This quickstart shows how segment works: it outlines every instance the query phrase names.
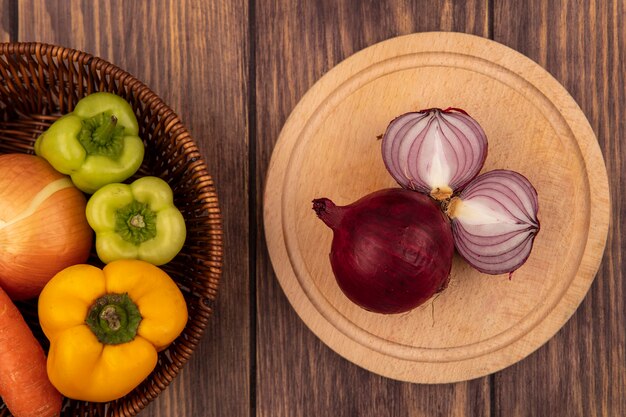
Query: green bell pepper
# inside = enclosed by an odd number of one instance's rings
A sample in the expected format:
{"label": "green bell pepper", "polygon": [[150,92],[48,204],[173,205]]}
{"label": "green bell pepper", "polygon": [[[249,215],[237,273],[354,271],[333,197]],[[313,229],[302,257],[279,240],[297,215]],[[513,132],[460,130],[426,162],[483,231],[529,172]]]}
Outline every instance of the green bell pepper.
{"label": "green bell pepper", "polygon": [[53,123],[36,141],[34,147],[35,153],[48,161],[57,171],[70,176],[76,187],[90,195],[105,184],[124,181],[135,173],[141,165],[144,155],[144,144],[138,136],[138,123],[132,108],[129,103],[122,98],[112,93],[98,92],[89,95],[79,101],[72,112],[63,116]]}
{"label": "green bell pepper", "polygon": [[96,234],[96,250],[100,259],[105,263],[120,259],[139,259],[157,265],[162,265],[172,260],[182,248],[186,237],[185,221],[180,211],[174,206],[172,190],[164,180],[156,177],[142,177],[130,184],[113,183],[104,186],[94,193],[88,201],[86,209],[86,215],[88,222]]}

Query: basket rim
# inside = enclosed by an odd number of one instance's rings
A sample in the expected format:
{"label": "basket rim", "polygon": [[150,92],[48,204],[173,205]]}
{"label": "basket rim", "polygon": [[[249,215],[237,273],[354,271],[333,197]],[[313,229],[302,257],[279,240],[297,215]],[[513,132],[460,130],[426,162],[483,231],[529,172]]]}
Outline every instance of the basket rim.
{"label": "basket rim", "polygon": [[[152,101],[156,102],[155,112],[166,120],[170,117],[174,120],[168,120],[167,124],[174,123],[171,130],[182,129],[182,135],[187,136],[192,140],[194,150],[200,152],[192,136],[176,112],[157,94],[145,83],[121,67],[91,53],[77,49],[49,43],[35,42],[0,42],[0,55],[12,54],[17,55],[33,55],[37,56],[46,55],[60,59],[66,59],[70,57],[74,61],[78,62],[87,67],[91,67],[102,72],[113,71],[115,79],[122,83],[131,90],[137,89],[137,98],[150,106],[154,105]],[[206,175],[210,175],[205,162],[204,167]]]}
{"label": "basket rim", "polygon": [[[209,174],[205,159],[199,149],[195,140],[176,112],[146,84],[127,71],[112,63],[91,53],[64,46],[39,42],[0,42],[0,56],[29,56],[56,58],[60,61],[72,61],[91,70],[106,74],[134,95],[138,101],[151,109],[163,122],[186,154],[193,158],[191,165],[194,172],[208,180],[196,182],[193,187],[201,191],[201,195],[209,194],[210,198],[205,197],[204,207],[210,215],[206,223],[210,239],[207,243],[208,251],[212,253],[213,258],[210,264],[211,276],[215,284],[200,293],[201,298],[199,303],[200,311],[197,311],[195,320],[190,320],[188,324],[193,324],[193,331],[199,331],[200,336],[204,335],[213,311],[214,303],[218,296],[220,283],[223,273],[224,252],[223,222],[216,185],[213,176]],[[184,358],[171,378],[164,386],[140,394],[142,401],[133,401],[134,407],[119,410],[120,415],[135,415],[164,390],[183,368],[188,359]],[[193,352],[201,342],[201,339],[191,341]],[[124,414],[131,409],[131,414]]]}

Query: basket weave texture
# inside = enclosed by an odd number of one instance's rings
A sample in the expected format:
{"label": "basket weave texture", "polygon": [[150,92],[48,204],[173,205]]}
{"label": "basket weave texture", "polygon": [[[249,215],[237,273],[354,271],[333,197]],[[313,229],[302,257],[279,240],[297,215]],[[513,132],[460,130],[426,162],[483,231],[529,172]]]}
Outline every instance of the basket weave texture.
{"label": "basket weave texture", "polygon": [[[140,386],[123,398],[109,403],[90,403],[65,399],[62,416],[134,416],[162,392],[176,376],[195,350],[210,319],[218,288],[222,265],[222,224],[218,201],[213,180],[194,141],[175,113],[148,87],[128,73],[102,59],[80,51],[41,43],[1,43],[0,48],[0,153],[33,153],[33,145],[38,136],[61,115],[71,111],[80,98],[97,91],[108,91],[125,98],[133,107],[139,123],[139,135],[144,140],[146,151],[143,163],[138,173],[130,181],[144,175],[154,175],[166,180],[173,189],[175,203],[185,218],[187,229],[187,239],[182,250],[176,258],[162,267],[176,282],[185,296],[189,313],[189,321],[182,334],[167,349],[160,353],[158,363],[154,371]],[[46,350],[49,345],[39,327],[35,300],[17,304],[34,333]],[[0,417],[11,416],[10,412],[0,403]],[[89,262],[102,267],[93,250]]]}

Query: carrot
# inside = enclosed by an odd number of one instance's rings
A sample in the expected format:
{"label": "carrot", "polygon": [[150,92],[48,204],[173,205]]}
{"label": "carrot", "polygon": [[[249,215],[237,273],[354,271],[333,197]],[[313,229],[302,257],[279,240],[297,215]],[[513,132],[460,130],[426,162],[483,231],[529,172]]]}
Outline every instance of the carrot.
{"label": "carrot", "polygon": [[0,287],[0,395],[9,410],[16,417],[50,417],[60,415],[62,396],[53,386],[48,379],[46,367],[46,359],[43,349],[34,336],[17,308],[12,302],[6,293]]}

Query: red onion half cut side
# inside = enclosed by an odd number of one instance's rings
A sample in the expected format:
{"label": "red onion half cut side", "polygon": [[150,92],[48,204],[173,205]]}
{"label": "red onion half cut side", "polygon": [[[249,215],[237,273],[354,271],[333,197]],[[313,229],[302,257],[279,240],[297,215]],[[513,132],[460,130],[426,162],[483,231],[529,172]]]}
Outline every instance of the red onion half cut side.
{"label": "red onion half cut side", "polygon": [[472,266],[483,273],[494,274],[512,273],[526,262],[531,252],[535,237],[541,228],[537,217],[538,209],[538,199],[536,190],[524,176],[516,172],[508,170],[494,170],[481,175],[472,181],[458,196],[451,199],[445,211],[451,220],[455,246],[459,254]]}
{"label": "red onion half cut side", "polygon": [[395,180],[404,188],[420,192],[439,200],[446,200],[459,191],[480,172],[487,155],[487,139],[485,133],[479,124],[462,109],[450,108],[443,110],[435,108],[414,112],[406,113],[392,120],[382,138],[382,155],[386,168]]}

